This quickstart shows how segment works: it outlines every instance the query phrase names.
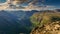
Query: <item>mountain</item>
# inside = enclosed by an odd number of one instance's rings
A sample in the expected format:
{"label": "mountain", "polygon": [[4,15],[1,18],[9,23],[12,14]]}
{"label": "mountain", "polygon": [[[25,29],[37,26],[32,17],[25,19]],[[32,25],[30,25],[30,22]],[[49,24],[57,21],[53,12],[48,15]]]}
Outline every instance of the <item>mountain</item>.
{"label": "mountain", "polygon": [[[39,12],[35,10],[32,10],[32,11],[12,11],[8,13],[14,14],[15,16],[17,16],[19,21],[22,22],[23,25],[22,26],[25,26],[25,25],[28,26],[30,23],[28,23],[29,21],[30,16],[32,16],[34,12],[35,13],[35,12]],[[28,21],[27,20],[28,20]],[[27,24],[28,23],[28,24]]]}
{"label": "mountain", "polygon": [[[3,10],[1,11],[0,12],[0,31],[2,31],[8,34],[10,33],[11,34],[17,34],[22,32],[23,33],[29,33],[31,30],[32,24],[30,20],[30,18],[34,13],[38,12],[43,13],[43,12],[52,13],[53,12],[54,14],[54,10],[49,10],[39,11],[35,10],[29,11],[24,11],[20,10],[16,11],[10,11],[6,10],[8,11]],[[7,31],[8,31],[8,32],[7,33]]]}
{"label": "mountain", "polygon": [[55,10],[48,10],[44,11],[35,13],[31,16],[31,22],[32,22],[34,27],[32,31],[31,30],[31,34],[60,34],[60,12],[59,12]]}
{"label": "mountain", "polygon": [[6,33],[6,34],[10,33],[8,34],[11,34],[15,32],[18,33],[16,32],[18,29],[18,25],[17,20],[17,16],[16,16],[5,11],[0,11],[0,34]]}
{"label": "mountain", "polygon": [[[33,13],[37,12],[39,12],[34,10],[32,11],[6,11],[2,10],[1,12],[0,10],[0,31],[3,31],[1,32],[0,33],[1,34],[3,32],[4,33],[5,32],[7,34],[18,34],[20,32],[26,33],[27,31],[29,34],[30,30],[30,28],[32,24],[31,23],[29,17],[30,19],[30,15],[31,17]],[[27,29],[28,27],[29,29]]]}
{"label": "mountain", "polygon": [[60,12],[60,9],[55,9],[59,12]]}

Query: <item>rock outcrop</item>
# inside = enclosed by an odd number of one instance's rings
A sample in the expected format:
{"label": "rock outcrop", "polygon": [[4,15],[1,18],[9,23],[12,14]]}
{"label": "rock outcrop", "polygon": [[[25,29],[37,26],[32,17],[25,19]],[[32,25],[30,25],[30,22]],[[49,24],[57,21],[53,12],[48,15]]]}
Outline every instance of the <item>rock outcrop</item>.
{"label": "rock outcrop", "polygon": [[60,21],[55,21],[57,22],[54,22],[44,25],[41,27],[37,27],[34,29],[33,30],[31,33],[32,34],[60,34]]}

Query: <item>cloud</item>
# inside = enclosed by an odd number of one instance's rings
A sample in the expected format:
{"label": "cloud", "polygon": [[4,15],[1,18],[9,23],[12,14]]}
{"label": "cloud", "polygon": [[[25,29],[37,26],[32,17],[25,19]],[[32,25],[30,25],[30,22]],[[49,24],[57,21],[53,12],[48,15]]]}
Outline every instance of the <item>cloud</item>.
{"label": "cloud", "polygon": [[[34,4],[38,3],[38,0],[33,0],[30,2],[27,0],[15,0],[11,2],[13,5],[12,9],[10,6],[9,8],[9,2],[12,0],[8,0],[7,2],[1,5],[0,6],[0,10],[27,10],[25,11],[36,10],[40,10],[38,11],[43,10],[53,9],[51,8],[55,9],[54,6],[35,6]],[[28,2],[28,6],[26,6],[22,9],[20,5],[19,8],[20,9],[17,9],[15,5],[13,4],[16,3],[18,4],[22,3],[21,4],[25,2]],[[19,3],[17,3],[17,2],[18,2]],[[15,9],[13,9],[13,8],[14,8]],[[14,3],[13,3],[13,2],[14,2]]]}
{"label": "cloud", "polygon": [[20,10],[27,11],[35,10],[39,11],[44,10],[54,10],[55,9],[54,6],[43,6],[45,7],[41,6],[32,6],[32,8],[27,6],[23,9],[16,9],[18,8],[14,9],[9,8],[11,9],[3,9],[7,11],[7,10],[10,11],[16,11]]}
{"label": "cloud", "polygon": [[28,6],[24,9],[27,10],[31,10],[29,11],[34,10],[39,10],[37,11],[46,10],[51,10],[55,9],[55,6],[47,6],[49,5],[45,6],[35,6],[31,5],[29,6]]}
{"label": "cloud", "polygon": [[29,0],[14,0],[13,3],[16,4],[21,4],[27,2]]}

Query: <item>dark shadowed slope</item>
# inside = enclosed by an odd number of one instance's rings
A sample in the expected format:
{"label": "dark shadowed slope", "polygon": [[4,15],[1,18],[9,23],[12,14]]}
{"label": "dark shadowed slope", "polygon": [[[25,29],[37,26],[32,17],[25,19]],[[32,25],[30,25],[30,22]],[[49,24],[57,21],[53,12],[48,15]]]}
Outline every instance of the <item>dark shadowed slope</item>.
{"label": "dark shadowed slope", "polygon": [[12,33],[17,34],[18,28],[17,17],[14,15],[4,11],[0,11],[0,34],[6,33],[7,34],[14,34]]}
{"label": "dark shadowed slope", "polygon": [[6,11],[0,11],[0,29],[1,33],[5,32],[6,34],[10,34],[8,33],[13,34],[17,34],[22,32],[23,33],[29,33],[31,28],[29,27],[31,27],[31,23],[29,17],[30,19],[30,15],[31,17],[33,13],[36,12],[38,11],[36,11],[32,10],[34,11],[29,12],[31,11],[10,11],[12,12]]}

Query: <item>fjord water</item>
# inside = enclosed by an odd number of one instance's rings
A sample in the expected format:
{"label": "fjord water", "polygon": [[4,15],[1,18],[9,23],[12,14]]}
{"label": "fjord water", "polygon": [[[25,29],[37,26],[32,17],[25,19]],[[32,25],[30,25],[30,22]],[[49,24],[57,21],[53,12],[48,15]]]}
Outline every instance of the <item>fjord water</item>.
{"label": "fjord water", "polygon": [[38,11],[33,11],[35,10],[31,11],[0,11],[0,34],[15,34],[24,33],[28,33],[32,30],[28,28],[32,27],[31,26],[31,23],[29,17],[30,19],[30,16],[34,15],[32,14]]}

